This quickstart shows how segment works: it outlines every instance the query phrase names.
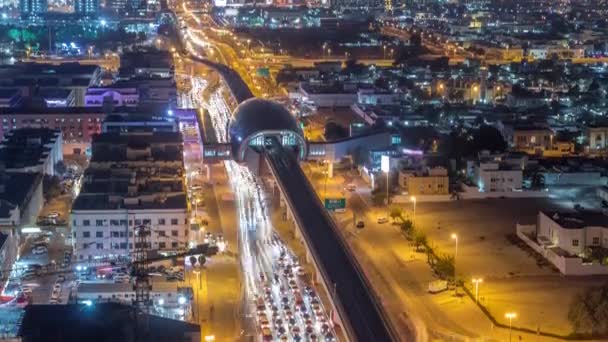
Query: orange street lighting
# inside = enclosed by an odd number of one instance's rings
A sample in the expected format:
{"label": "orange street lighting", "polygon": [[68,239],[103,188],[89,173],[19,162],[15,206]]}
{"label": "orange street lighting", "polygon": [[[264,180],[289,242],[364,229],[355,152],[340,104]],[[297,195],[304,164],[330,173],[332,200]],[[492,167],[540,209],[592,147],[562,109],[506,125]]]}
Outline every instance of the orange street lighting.
{"label": "orange street lighting", "polygon": [[478,302],[479,294],[479,284],[483,282],[483,279],[481,278],[473,278],[472,281],[475,285],[475,295],[476,303]]}
{"label": "orange street lighting", "polygon": [[415,196],[411,196],[410,199],[413,203],[413,212],[414,224],[416,224],[416,208],[417,200]]}
{"label": "orange street lighting", "polygon": [[505,314],[505,317],[509,319],[509,341],[511,341],[512,335],[512,320],[515,318],[517,318],[517,314],[514,312],[509,312]]}

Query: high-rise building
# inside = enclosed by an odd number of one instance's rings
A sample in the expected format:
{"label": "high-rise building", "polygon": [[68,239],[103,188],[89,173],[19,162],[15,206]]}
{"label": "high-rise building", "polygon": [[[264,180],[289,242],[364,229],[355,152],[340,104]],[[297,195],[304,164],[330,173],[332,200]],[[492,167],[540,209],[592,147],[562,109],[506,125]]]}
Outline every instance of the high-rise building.
{"label": "high-rise building", "polygon": [[47,12],[48,6],[47,0],[20,0],[19,3],[20,14],[22,18],[37,17]]}
{"label": "high-rise building", "polygon": [[99,0],[75,0],[74,5],[75,13],[87,16],[96,16],[99,10]]}

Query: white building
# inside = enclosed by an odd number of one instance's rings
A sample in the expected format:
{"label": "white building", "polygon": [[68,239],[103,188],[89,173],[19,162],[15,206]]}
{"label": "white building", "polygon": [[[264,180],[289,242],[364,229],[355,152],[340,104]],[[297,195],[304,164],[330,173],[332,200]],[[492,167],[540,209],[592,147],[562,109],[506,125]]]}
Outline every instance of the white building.
{"label": "white building", "polygon": [[602,212],[592,211],[561,212],[557,211],[541,211],[538,216],[537,235],[537,240],[541,243],[545,245],[559,248],[571,255],[584,256],[588,247],[601,247],[608,248],[608,216]]}
{"label": "white building", "polygon": [[117,107],[125,106],[130,107],[134,107],[138,105],[139,101],[139,93],[135,87],[123,88],[116,88],[109,87],[105,88],[88,88],[85,97],[85,107],[100,107],[107,103]]}
{"label": "white building", "polygon": [[187,197],[184,191],[183,147],[181,134],[177,132],[146,132],[130,133],[108,132],[94,137],[92,144],[92,156],[89,168],[85,171],[82,188],[72,207],[71,220],[74,242],[75,254],[78,259],[92,261],[130,256],[136,246],[136,233],[142,225],[151,231],[148,241],[150,250],[169,251],[183,250],[187,247],[189,222]]}
{"label": "white building", "polygon": [[474,180],[480,192],[509,192],[522,189],[523,179],[523,173],[521,169],[513,168],[496,161],[481,161],[475,166],[474,175]]}

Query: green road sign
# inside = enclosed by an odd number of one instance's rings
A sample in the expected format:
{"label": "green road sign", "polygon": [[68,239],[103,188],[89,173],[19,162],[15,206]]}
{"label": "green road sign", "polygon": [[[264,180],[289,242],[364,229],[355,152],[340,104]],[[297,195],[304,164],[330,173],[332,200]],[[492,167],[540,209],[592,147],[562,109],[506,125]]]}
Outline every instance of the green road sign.
{"label": "green road sign", "polygon": [[324,204],[326,209],[329,210],[345,209],[346,205],[346,201],[345,198],[338,198],[336,199],[325,199]]}

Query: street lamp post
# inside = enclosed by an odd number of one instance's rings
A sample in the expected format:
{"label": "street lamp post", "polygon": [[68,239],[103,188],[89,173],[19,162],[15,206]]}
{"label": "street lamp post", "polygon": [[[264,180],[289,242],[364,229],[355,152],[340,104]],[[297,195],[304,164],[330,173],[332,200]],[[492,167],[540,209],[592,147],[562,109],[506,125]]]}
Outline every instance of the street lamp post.
{"label": "street lamp post", "polygon": [[514,312],[509,312],[505,314],[505,317],[509,319],[509,341],[513,340],[512,339],[512,320],[515,318],[517,318],[517,314]]}
{"label": "street lamp post", "polygon": [[411,196],[411,198],[410,198],[413,203],[413,214],[414,226],[416,223],[416,208],[417,200],[415,196]]}
{"label": "street lamp post", "polygon": [[383,59],[386,59],[386,45],[383,45]]}
{"label": "street lamp post", "polygon": [[483,279],[481,278],[473,278],[472,281],[475,285],[475,295],[476,303],[478,303],[479,295],[479,284],[483,282]]}
{"label": "street lamp post", "polygon": [[386,198],[387,212],[387,216],[389,213],[389,184],[390,164],[390,157],[385,155],[381,156],[381,171],[386,173]]}
{"label": "street lamp post", "polygon": [[456,261],[458,250],[458,235],[454,233],[451,236],[452,239],[455,240],[455,246],[454,263],[454,278],[456,281]]}

